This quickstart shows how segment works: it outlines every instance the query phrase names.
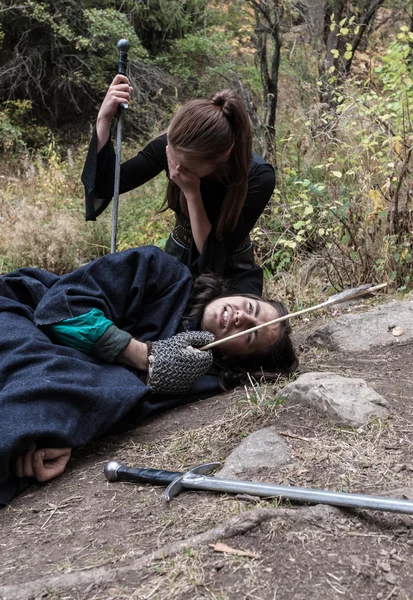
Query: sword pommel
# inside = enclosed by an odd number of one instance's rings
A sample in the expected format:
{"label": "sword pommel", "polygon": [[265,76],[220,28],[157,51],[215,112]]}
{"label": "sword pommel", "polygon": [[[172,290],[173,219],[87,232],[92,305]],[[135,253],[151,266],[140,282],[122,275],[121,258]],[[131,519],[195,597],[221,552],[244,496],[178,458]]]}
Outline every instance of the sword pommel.
{"label": "sword pommel", "polygon": [[119,51],[127,53],[129,51],[130,45],[129,41],[126,39],[120,39],[117,44],[117,47]]}
{"label": "sword pommel", "polygon": [[118,474],[117,474],[119,469],[122,465],[119,462],[115,461],[111,461],[106,464],[106,465],[104,469],[104,473],[109,482],[113,482],[118,480]]}

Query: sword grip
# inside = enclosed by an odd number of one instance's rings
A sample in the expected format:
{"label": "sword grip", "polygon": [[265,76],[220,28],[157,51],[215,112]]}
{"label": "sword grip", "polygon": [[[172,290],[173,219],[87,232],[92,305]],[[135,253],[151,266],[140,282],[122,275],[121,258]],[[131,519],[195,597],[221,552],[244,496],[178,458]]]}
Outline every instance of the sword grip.
{"label": "sword grip", "polygon": [[118,40],[117,47],[119,51],[118,73],[126,76],[127,74],[126,70],[127,66],[127,58],[130,45],[128,40],[124,39]]}
{"label": "sword grip", "polygon": [[142,469],[124,466],[111,460],[105,467],[104,472],[109,481],[125,481],[155,485],[166,486],[168,485],[183,474],[182,472],[172,472],[163,470],[149,469]]}
{"label": "sword grip", "polygon": [[[117,73],[122,75],[127,76],[127,61],[128,53],[130,45],[128,40],[124,39],[120,39],[117,44],[117,47],[119,51],[119,59],[118,64]],[[119,106],[119,110],[125,109],[129,108],[127,103],[121,103]]]}

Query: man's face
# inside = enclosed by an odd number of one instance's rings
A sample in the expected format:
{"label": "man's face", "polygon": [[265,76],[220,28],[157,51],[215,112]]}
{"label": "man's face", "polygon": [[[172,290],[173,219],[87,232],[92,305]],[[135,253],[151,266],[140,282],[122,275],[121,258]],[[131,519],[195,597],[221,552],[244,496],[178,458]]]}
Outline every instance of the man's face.
{"label": "man's face", "polygon": [[[229,296],[231,297],[218,298],[210,302],[205,308],[200,328],[213,333],[217,341],[234,334],[278,318],[279,314],[275,308],[265,301],[241,296]],[[252,354],[265,354],[277,340],[280,334],[280,322],[220,344],[218,348],[224,353],[230,355],[246,356]]]}

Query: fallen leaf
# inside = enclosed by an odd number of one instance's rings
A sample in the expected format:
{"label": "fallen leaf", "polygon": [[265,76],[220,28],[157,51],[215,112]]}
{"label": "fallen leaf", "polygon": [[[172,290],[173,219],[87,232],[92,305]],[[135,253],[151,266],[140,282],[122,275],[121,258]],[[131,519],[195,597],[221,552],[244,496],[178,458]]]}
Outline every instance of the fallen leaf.
{"label": "fallen leaf", "polygon": [[404,334],[404,330],[400,327],[394,327],[392,330],[392,332],[393,336],[398,337]]}
{"label": "fallen leaf", "polygon": [[258,559],[260,555],[250,552],[238,549],[233,548],[221,542],[217,542],[216,544],[208,544],[214,551],[219,552],[227,553],[232,555],[241,556]]}

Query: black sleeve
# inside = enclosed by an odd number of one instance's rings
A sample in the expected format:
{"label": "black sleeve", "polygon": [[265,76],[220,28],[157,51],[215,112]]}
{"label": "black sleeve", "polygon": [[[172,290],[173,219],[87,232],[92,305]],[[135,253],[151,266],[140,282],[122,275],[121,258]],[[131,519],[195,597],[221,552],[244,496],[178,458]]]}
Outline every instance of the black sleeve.
{"label": "black sleeve", "polygon": [[250,172],[248,190],[243,209],[242,209],[238,223],[235,229],[232,233],[225,237],[224,243],[226,251],[230,253],[237,249],[251,231],[271,198],[275,185],[275,176],[273,167],[267,163],[256,164]]}
{"label": "black sleeve", "polygon": [[187,268],[158,248],[147,246],[110,254],[85,265],[63,276],[44,294],[34,313],[34,321],[37,326],[42,327],[76,317],[97,309],[118,328],[143,341],[165,339],[175,334],[187,303],[192,285],[191,276]]}
{"label": "black sleeve", "polygon": [[[110,139],[101,150],[97,152],[98,141],[96,131],[94,130],[88,151],[81,178],[85,191],[86,220],[95,220],[108,206],[113,196],[115,166],[116,156],[112,141]],[[157,175],[163,170],[167,170],[167,160],[166,155],[167,135],[163,134],[153,140],[133,158],[121,164],[119,193],[125,193],[145,183]]]}

